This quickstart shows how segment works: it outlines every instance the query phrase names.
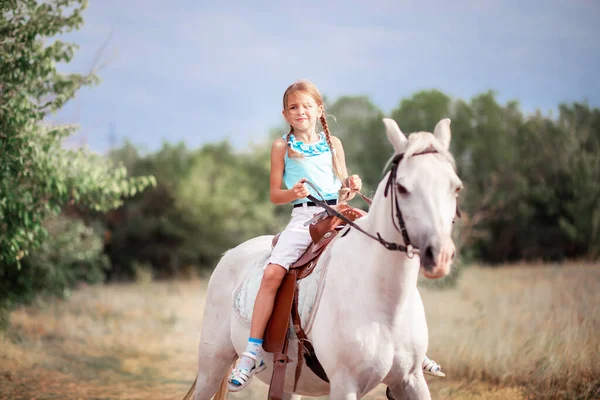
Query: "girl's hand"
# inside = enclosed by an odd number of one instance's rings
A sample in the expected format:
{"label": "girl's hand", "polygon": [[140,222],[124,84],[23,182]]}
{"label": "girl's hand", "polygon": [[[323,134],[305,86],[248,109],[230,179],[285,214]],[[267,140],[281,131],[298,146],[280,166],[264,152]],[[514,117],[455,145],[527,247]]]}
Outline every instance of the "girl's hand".
{"label": "girl's hand", "polygon": [[309,190],[305,187],[304,182],[308,181],[307,180],[306,178],[302,178],[293,186],[291,190],[292,190],[294,194],[296,199],[301,199],[305,198],[310,194]]}
{"label": "girl's hand", "polygon": [[359,176],[357,175],[352,175],[348,177],[346,181],[347,185],[351,190],[352,191],[357,192],[361,190],[362,186],[362,182]]}

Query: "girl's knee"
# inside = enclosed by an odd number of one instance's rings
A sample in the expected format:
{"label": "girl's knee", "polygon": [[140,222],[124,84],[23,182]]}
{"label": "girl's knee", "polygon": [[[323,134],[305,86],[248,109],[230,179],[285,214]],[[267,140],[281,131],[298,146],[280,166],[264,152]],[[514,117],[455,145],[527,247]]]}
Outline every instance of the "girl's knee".
{"label": "girl's knee", "polygon": [[277,288],[281,283],[287,272],[287,270],[281,266],[276,264],[269,264],[265,270],[264,273],[261,284],[263,286],[273,287]]}

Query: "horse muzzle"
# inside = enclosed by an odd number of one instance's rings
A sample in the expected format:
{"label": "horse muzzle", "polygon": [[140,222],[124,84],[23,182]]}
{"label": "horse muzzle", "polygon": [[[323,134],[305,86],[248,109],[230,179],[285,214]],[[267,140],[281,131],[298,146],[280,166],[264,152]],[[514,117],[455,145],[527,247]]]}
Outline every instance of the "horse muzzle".
{"label": "horse muzzle", "polygon": [[430,279],[437,279],[448,275],[451,269],[451,264],[454,258],[456,249],[452,240],[448,239],[440,245],[430,244],[425,246],[420,255],[424,276]]}

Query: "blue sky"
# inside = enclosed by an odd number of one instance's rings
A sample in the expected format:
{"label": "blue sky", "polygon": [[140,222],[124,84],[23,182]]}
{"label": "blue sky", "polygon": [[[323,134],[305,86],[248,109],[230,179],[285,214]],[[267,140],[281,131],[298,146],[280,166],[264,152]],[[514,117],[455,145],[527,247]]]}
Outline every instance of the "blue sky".
{"label": "blue sky", "polygon": [[454,97],[467,99],[489,89],[495,90],[501,102],[518,98],[525,112],[540,108],[545,114],[561,102],[586,101],[600,107],[600,26],[600,2],[594,0],[410,1],[406,0],[360,1],[278,1],[274,2],[163,0],[90,0],[83,28],[64,37],[80,46],[74,61],[60,70],[83,72],[89,71],[100,48],[112,32],[111,38],[101,57],[100,85],[84,89],[52,120],[82,125],[80,132],[68,140],[71,145],[86,143],[95,151],[104,152],[109,148],[109,125],[114,123],[117,146],[126,138],[147,151],[155,151],[166,141],[174,143],[183,141],[193,148],[227,138],[239,149],[264,140],[270,128],[281,124],[281,97],[286,87],[296,79],[307,78],[315,82],[325,96],[333,100],[342,95],[366,95],[387,114],[414,91],[436,88]]}

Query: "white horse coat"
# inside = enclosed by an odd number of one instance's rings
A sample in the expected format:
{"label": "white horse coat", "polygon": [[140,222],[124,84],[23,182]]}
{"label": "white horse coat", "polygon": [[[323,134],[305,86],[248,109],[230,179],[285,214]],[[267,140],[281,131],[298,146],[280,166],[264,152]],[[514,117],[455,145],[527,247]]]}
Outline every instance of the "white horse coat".
{"label": "white horse coat", "polygon": [[[397,169],[396,181],[393,185],[411,243],[420,249],[420,255],[410,259],[406,253],[388,250],[384,246],[353,228],[343,237],[337,237],[331,245],[324,287],[309,336],[317,356],[329,378],[330,384],[320,380],[305,364],[294,396],[292,394],[296,362],[288,363],[285,389],[287,398],[299,399],[300,395],[315,396],[329,394],[331,399],[355,400],[360,398],[381,383],[386,383],[395,399],[429,399],[430,395],[421,367],[428,345],[428,332],[422,300],[417,289],[417,277],[422,266],[425,277],[437,278],[448,274],[454,253],[451,231],[456,210],[457,192],[463,185],[454,170],[452,157],[448,152],[451,136],[449,119],[440,120],[433,133],[423,132],[414,133],[407,139],[393,120],[384,119],[388,137],[397,154],[405,154]],[[224,398],[222,382],[227,379],[233,363],[246,348],[250,329],[232,315],[232,294],[257,257],[271,247],[272,236],[262,236],[247,241],[226,252],[212,274],[209,284],[198,354],[198,376],[194,394],[196,400],[209,400],[219,390],[216,398]],[[402,236],[394,225],[394,206],[384,194],[387,174],[378,187],[368,215],[355,221],[361,228],[373,235],[379,234],[387,241],[402,243]],[[272,355],[267,353],[265,360],[269,368],[255,377],[269,384],[272,372]],[[294,361],[297,356],[297,341],[291,339],[288,354]],[[435,149],[437,153],[418,154],[428,149]]]}

